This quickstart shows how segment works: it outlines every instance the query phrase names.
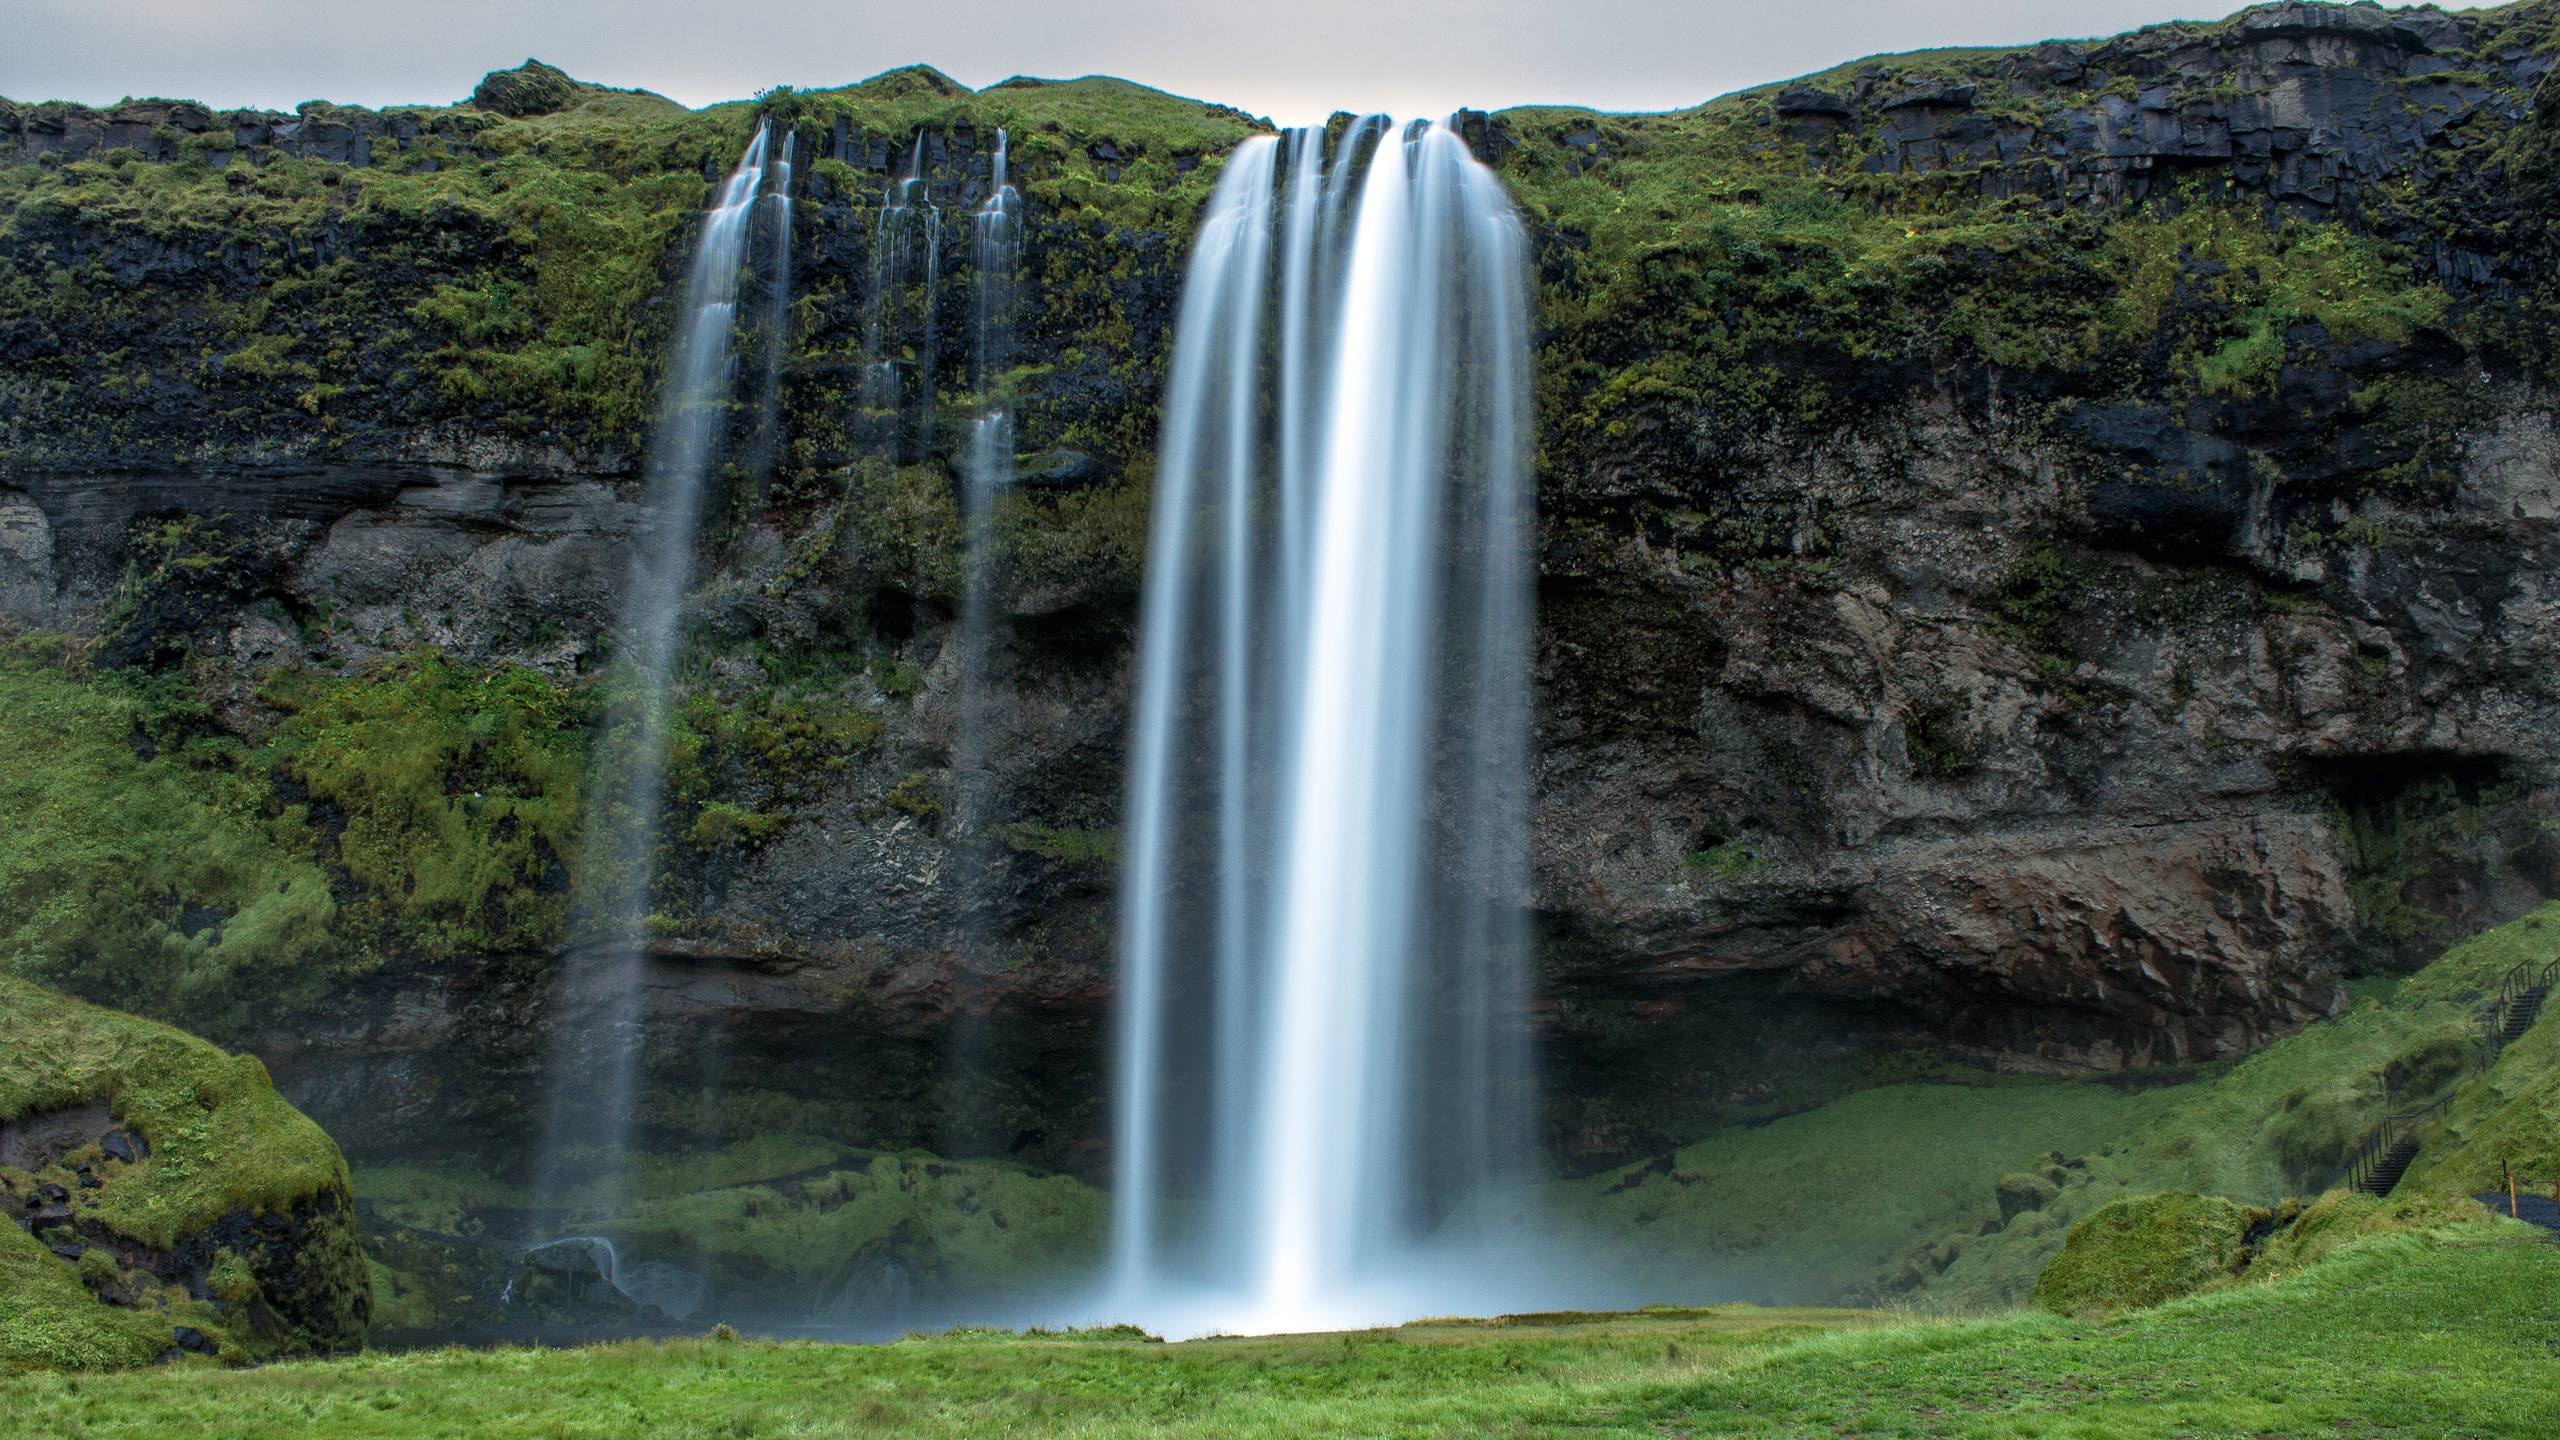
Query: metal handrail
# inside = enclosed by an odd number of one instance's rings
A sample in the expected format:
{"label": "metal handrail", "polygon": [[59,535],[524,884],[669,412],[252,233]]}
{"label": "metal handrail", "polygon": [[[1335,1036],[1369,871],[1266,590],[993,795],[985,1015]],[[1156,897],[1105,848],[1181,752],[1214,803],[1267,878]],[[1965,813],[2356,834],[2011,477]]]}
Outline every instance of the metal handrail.
{"label": "metal handrail", "polygon": [[2497,1003],[2502,1012],[2535,991],[2548,991],[2560,978],[2560,956],[2538,964],[2528,961],[2513,966],[2502,976]]}
{"label": "metal handrail", "polygon": [[2409,1111],[2387,1114],[2370,1129],[2349,1161],[2340,1183],[2351,1189],[2362,1189],[2400,1138],[2413,1132],[2418,1124],[2446,1110],[2454,1097],[2449,1093],[2428,1104]]}

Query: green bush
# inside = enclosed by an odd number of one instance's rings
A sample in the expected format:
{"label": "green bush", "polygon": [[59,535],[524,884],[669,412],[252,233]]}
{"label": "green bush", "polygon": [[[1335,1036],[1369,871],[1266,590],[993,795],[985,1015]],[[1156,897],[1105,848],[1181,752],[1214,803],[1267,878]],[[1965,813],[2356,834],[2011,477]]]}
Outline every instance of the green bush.
{"label": "green bush", "polygon": [[1994,1188],[2002,1220],[2006,1221],[2024,1213],[2040,1211],[2060,1195],[2059,1187],[2043,1176],[2021,1172],[2002,1177]]}
{"label": "green bush", "polygon": [[2035,1305],[2068,1315],[2099,1315],[2146,1307],[2228,1283],[2246,1267],[2248,1232],[2272,1213],[2219,1198],[2185,1193],[2166,1193],[2109,1203],[2072,1226],[2060,1251],[2038,1278],[2032,1295]]}

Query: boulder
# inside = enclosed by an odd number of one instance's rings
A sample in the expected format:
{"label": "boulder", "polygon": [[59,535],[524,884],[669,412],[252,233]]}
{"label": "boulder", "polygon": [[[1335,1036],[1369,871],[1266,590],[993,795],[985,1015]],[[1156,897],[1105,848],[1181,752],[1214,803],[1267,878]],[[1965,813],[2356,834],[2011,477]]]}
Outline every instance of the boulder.
{"label": "boulder", "polygon": [[576,97],[579,84],[562,70],[531,58],[515,69],[489,72],[475,88],[470,103],[476,108],[515,118],[547,114],[567,107]]}
{"label": "boulder", "polygon": [[0,1224],[0,1369],[112,1368],[159,1359],[173,1320],[178,1350],[242,1362],[284,1355],[337,1353],[362,1346],[370,1312],[370,1279],[356,1235],[345,1164],[333,1142],[277,1094],[256,1058],[230,1055],[173,1029],[65,998],[16,979],[0,978],[0,1132],[13,1159],[0,1173],[0,1215],[24,1215],[23,1227]]}

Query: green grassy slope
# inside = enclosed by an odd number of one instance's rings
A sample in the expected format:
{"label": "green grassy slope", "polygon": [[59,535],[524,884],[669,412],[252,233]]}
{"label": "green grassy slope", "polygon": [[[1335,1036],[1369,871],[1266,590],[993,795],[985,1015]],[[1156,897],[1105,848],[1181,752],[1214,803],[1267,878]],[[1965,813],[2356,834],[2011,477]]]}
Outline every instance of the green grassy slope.
{"label": "green grassy slope", "polygon": [[704,1340],[553,1351],[437,1351],[231,1373],[1,1381],[0,1399],[29,1431],[76,1440],[142,1436],[494,1437],[996,1435],[1296,1437],[1306,1435],[1863,1435],[1867,1436],[2544,1435],[2560,1415],[2560,1372],[2547,1358],[2560,1339],[2560,1247],[2512,1228],[2477,1226],[2436,1236],[2402,1234],[2366,1242],[2284,1282],[2235,1289],[2098,1324],[2025,1314],[1984,1321],[1898,1323],[1845,1312],[1724,1309],[1407,1327],[1399,1330],[1165,1345],[1114,1332],[1022,1337],[963,1333],[872,1348]]}
{"label": "green grassy slope", "polygon": [[2349,1011],[2185,1084],[2128,1092],[2089,1082],[2023,1079],[1874,1088],[1765,1126],[1725,1130],[1664,1158],[1556,1187],[1552,1207],[1560,1218],[1640,1257],[1671,1299],[1702,1291],[1793,1301],[1908,1296],[1925,1305],[1973,1310],[2022,1303],[2072,1223],[2113,1201],[2168,1190],[2206,1193],[2272,1209],[2289,1196],[2315,1196],[2332,1184],[2366,1130],[2384,1114],[2454,1090],[2452,1113],[2404,1183],[2404,1194],[2448,1198],[2489,1188],[2504,1156],[2548,1190],[2560,1162],[2560,1004],[2484,1077],[2461,1071],[2476,1002],[2517,961],[2560,956],[2560,905],[2552,905],[2465,943],[2405,980],[2362,987]]}

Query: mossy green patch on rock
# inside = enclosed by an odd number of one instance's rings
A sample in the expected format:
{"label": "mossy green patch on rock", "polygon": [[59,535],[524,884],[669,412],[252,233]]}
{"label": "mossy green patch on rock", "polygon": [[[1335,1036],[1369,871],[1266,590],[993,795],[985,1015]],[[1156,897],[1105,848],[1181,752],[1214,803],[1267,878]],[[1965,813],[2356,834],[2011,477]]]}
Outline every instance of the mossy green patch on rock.
{"label": "mossy green patch on rock", "polygon": [[11,818],[0,838],[0,964],[115,1004],[203,1021],[229,1021],[262,1004],[310,997],[342,971],[343,957],[333,931],[338,909],[324,872],[264,823],[265,787],[240,762],[237,741],[196,728],[174,712],[168,688],[131,675],[88,675],[79,668],[22,659],[0,659],[0,749],[14,758],[0,770],[0,805]]}
{"label": "mossy green patch on rock", "polygon": [[[186,1325],[205,1333],[222,1333],[221,1321],[210,1306],[180,1294],[169,1308],[140,1309],[104,1303],[81,1269],[63,1260],[41,1240],[16,1225],[0,1221],[0,1375],[26,1371],[100,1371],[147,1365],[175,1350],[175,1326]],[[104,1249],[90,1249],[86,1255],[106,1255]]]}
{"label": "mossy green patch on rock", "polygon": [[[1560,1187],[1557,1213],[1708,1272],[1729,1273],[1771,1297],[1803,1301],[1904,1295],[1930,1306],[1974,1311],[2024,1302],[2074,1226],[2114,1204],[2168,1191],[2225,1196],[2270,1209],[2334,1186],[2356,1148],[2386,1114],[2450,1094],[2451,1110],[2421,1132],[2424,1143],[2398,1197],[2461,1207],[2462,1196],[2495,1188],[2509,1162],[2543,1190],[2560,1170],[2560,1018],[2545,1018],[2484,1075],[2465,1071],[2478,1003],[2516,964],[2560,957],[2560,904],[2473,938],[2397,984],[2370,986],[2344,1014],[2281,1039],[2244,1060],[2149,1088],[2019,1078],[1981,1085],[1881,1085],[1767,1124],[1730,1127],[1676,1153]],[[1808,1186],[1842,1202],[1816,1210],[1799,1202]]]}
{"label": "mossy green patch on rock", "polygon": [[514,666],[471,668],[429,651],[352,678],[288,672],[268,684],[264,697],[286,716],[261,755],[287,803],[278,828],[305,833],[316,855],[362,888],[347,920],[384,949],[394,942],[421,958],[440,959],[465,950],[509,952],[536,950],[555,940],[564,915],[580,825],[587,713],[583,697],[536,673]]}
{"label": "mossy green patch on rock", "polygon": [[2066,1314],[2097,1315],[2150,1306],[2229,1283],[2246,1267],[2248,1232],[2271,1214],[2217,1197],[2167,1193],[2112,1202],[2071,1226],[2062,1248],[2037,1281],[2033,1298],[2039,1306]]}
{"label": "mossy green patch on rock", "polygon": [[[171,1342],[136,1356],[132,1324],[90,1311],[166,1303],[165,1286],[207,1306],[203,1330],[229,1358],[354,1348],[365,1336],[372,1287],[355,1236],[345,1164],[330,1139],[277,1094],[256,1058],[230,1055],[170,1028],[63,997],[22,981],[0,977],[0,1134],[12,1135],[10,1165],[0,1167],[0,1205],[48,1243],[79,1250],[80,1267],[48,1251],[52,1271],[29,1272],[27,1294],[81,1297],[82,1310],[47,1304],[9,1316],[0,1364],[105,1363],[150,1359]],[[12,1227],[11,1270],[38,1266]],[[54,1184],[69,1198],[47,1203]],[[102,1250],[114,1265],[88,1263]]]}

